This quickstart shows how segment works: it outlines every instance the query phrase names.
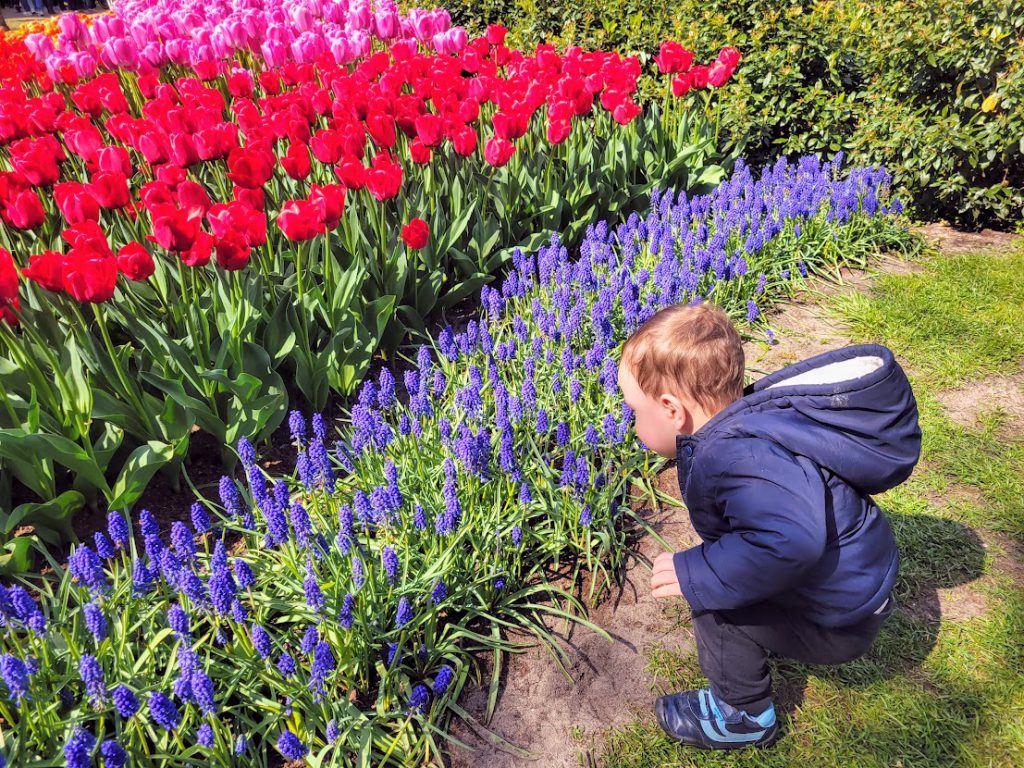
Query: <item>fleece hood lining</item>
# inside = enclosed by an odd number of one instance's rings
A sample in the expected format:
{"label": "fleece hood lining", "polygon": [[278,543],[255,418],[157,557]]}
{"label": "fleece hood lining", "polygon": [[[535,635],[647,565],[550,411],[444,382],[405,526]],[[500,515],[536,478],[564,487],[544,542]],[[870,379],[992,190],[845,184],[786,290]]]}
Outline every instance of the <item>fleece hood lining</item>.
{"label": "fleece hood lining", "polygon": [[835,384],[857,380],[874,372],[883,367],[885,361],[878,355],[859,355],[847,359],[832,362],[800,372],[771,384],[766,389],[787,386]]}

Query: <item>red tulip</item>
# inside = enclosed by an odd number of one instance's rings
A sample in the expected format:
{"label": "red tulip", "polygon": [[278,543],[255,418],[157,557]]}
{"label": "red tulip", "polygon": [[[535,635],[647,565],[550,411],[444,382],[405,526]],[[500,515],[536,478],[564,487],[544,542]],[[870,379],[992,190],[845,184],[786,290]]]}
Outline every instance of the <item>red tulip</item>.
{"label": "red tulip", "polygon": [[20,310],[20,302],[16,297],[10,305],[0,305],[0,320],[4,321],[11,326],[15,326],[19,324],[19,319],[16,313]]}
{"label": "red tulip", "polygon": [[444,124],[442,119],[439,115],[431,113],[426,113],[418,116],[415,120],[415,126],[418,139],[427,147],[432,148],[438,147],[442,143],[444,136]]}
{"label": "red tulip", "polygon": [[251,98],[254,94],[254,87],[252,75],[246,70],[232,72],[227,78],[227,84],[230,92],[234,98]]}
{"label": "red tulip", "polygon": [[0,248],[0,307],[5,307],[12,304],[17,300],[19,283],[18,272],[13,260],[12,254],[5,249]]}
{"label": "red tulip", "polygon": [[158,205],[150,208],[150,213],[152,218],[154,238],[159,245],[167,250],[180,253],[189,250],[194,245],[199,234],[203,215],[203,209],[198,207],[183,209],[170,205]]}
{"label": "red tulip", "polygon": [[241,202],[251,209],[262,212],[265,208],[265,192],[261,189],[249,189],[242,187],[236,186],[232,189],[236,200]]}
{"label": "red tulip", "polygon": [[241,201],[235,201],[228,203],[219,203],[211,207],[207,214],[207,220],[214,235],[221,240],[227,238],[230,233],[237,232],[242,235],[251,246],[263,245],[267,240],[266,217],[261,211],[253,209]]}
{"label": "red tulip", "polygon": [[169,163],[158,166],[154,169],[156,178],[158,181],[162,182],[172,189],[176,189],[179,185],[187,179],[187,173],[185,169],[173,164]]}
{"label": "red tulip", "polygon": [[456,153],[463,157],[467,157],[475,152],[478,142],[478,138],[476,130],[469,126],[463,126],[455,130],[452,137],[452,142]]}
{"label": "red tulip", "polygon": [[238,271],[248,265],[251,254],[251,248],[244,236],[237,232],[230,232],[224,237],[218,240],[215,245],[216,260],[219,267],[227,271]]}
{"label": "red tulip", "polygon": [[118,263],[116,259],[107,257],[97,257],[93,251],[84,251],[74,248],[65,257],[64,263],[63,282],[64,290],[81,303],[101,303],[112,298],[116,285],[118,270]]}
{"label": "red tulip", "polygon": [[674,77],[671,84],[673,96],[682,97],[690,90],[692,84],[690,73],[684,73]]}
{"label": "red tulip", "polygon": [[139,191],[139,196],[140,200],[145,207],[150,210],[159,205],[176,205],[176,200],[175,195],[171,187],[161,181],[155,181],[144,184]]}
{"label": "red tulip", "polygon": [[366,184],[367,170],[360,160],[354,157],[344,157],[335,169],[336,174],[341,182],[349,189],[354,190],[362,189]]}
{"label": "red tulip", "polygon": [[305,145],[293,141],[290,145],[285,155],[282,155],[279,160],[282,167],[290,178],[297,180],[303,180],[308,176],[311,171],[311,162],[308,150]]}
{"label": "red tulip", "polygon": [[556,120],[548,123],[547,132],[547,139],[551,144],[556,145],[561,144],[569,135],[571,131],[571,124],[569,120]]}
{"label": "red tulip", "polygon": [[85,221],[67,228],[61,233],[61,237],[74,249],[82,253],[91,253],[94,258],[113,258],[113,254],[108,243],[105,233],[98,223],[91,221]]}
{"label": "red tulip", "polygon": [[502,45],[508,32],[507,28],[499,24],[490,24],[486,30],[486,38],[489,44],[495,46]]}
{"label": "red tulip", "polygon": [[87,186],[78,182],[57,183],[53,188],[53,194],[58,208],[68,223],[73,225],[86,221],[99,221],[99,205],[90,192]]}
{"label": "red tulip", "polygon": [[143,156],[147,163],[154,165],[167,162],[169,151],[169,142],[166,135],[151,131],[138,136],[137,149]]}
{"label": "red tulip", "polygon": [[674,41],[666,41],[661,44],[659,54],[654,59],[661,74],[670,74],[684,72],[690,68],[693,58],[693,53],[687,50],[680,44]]}
{"label": "red tulip", "polygon": [[479,102],[471,98],[467,98],[459,103],[457,111],[458,117],[460,121],[467,124],[474,122],[479,118],[480,108]]}
{"label": "red tulip", "polygon": [[317,205],[306,200],[290,200],[285,203],[277,217],[277,225],[288,240],[297,241],[305,241],[325,233],[324,223],[321,219]]}
{"label": "red tulip", "polygon": [[204,266],[209,263],[213,252],[214,240],[213,236],[203,231],[199,231],[192,246],[188,249],[181,252],[180,257],[182,261],[186,266],[193,267],[199,267]]}
{"label": "red tulip", "polygon": [[129,178],[133,172],[132,164],[127,150],[122,147],[114,146],[105,146],[98,151],[97,158],[97,166],[99,171],[107,173],[119,173]]}
{"label": "red tulip", "polygon": [[322,219],[327,229],[333,229],[337,227],[344,210],[346,191],[344,186],[336,184],[323,186],[312,184],[309,201],[318,206],[323,204],[323,215]]}
{"label": "red tulip", "polygon": [[221,123],[207,129],[196,131],[194,138],[199,157],[203,160],[221,159],[229,156],[230,152],[238,146],[238,126],[228,123]]}
{"label": "red tulip", "polygon": [[59,177],[58,158],[48,143],[41,141],[33,141],[26,139],[10,145],[10,161],[14,170],[21,174],[31,185],[39,187],[47,187],[56,182]]}
{"label": "red tulip", "polygon": [[93,175],[89,190],[93,197],[100,206],[106,209],[118,209],[127,206],[131,200],[127,178],[121,172],[98,172]]}
{"label": "red tulip", "polygon": [[709,74],[709,67],[702,65],[697,65],[692,68],[689,73],[691,77],[691,84],[693,88],[700,89],[706,88],[708,84]]}
{"label": "red tulip", "polygon": [[613,117],[618,124],[622,125],[627,125],[642,111],[640,106],[630,99],[626,99],[614,108],[613,113]]}
{"label": "red tulip", "polygon": [[349,155],[358,159],[362,158],[365,152],[366,138],[366,134],[362,125],[358,123],[349,123],[338,129],[339,134],[342,138],[342,143],[345,155]]}
{"label": "red tulip", "polygon": [[517,109],[514,113],[496,112],[493,118],[493,123],[496,136],[504,140],[512,141],[524,135],[528,128],[528,115],[521,109]]}
{"label": "red tulip", "polygon": [[204,216],[212,204],[210,197],[205,188],[196,182],[189,180],[185,180],[178,185],[176,192],[178,205],[183,209],[194,208],[200,208]]}
{"label": "red tulip", "polygon": [[431,149],[427,146],[418,138],[412,141],[409,146],[410,156],[414,163],[421,165],[427,164],[430,160],[431,156]]}
{"label": "red tulip", "polygon": [[396,128],[395,119],[392,115],[379,112],[367,115],[366,121],[366,129],[371,138],[379,147],[387,149],[393,147],[396,141]]}
{"label": "red tulip", "polygon": [[237,147],[232,149],[228,157],[228,177],[238,186],[251,189],[260,189],[272,177],[275,160],[272,153],[249,147]]}
{"label": "red tulip", "polygon": [[372,166],[367,173],[367,187],[376,200],[382,201],[393,197],[397,195],[402,183],[403,171],[401,165],[394,161],[388,153],[380,153],[374,157]]}
{"label": "red tulip", "polygon": [[719,59],[710,66],[708,74],[708,84],[713,87],[718,88],[724,85],[730,78],[733,72],[731,68]]}
{"label": "red tulip", "polygon": [[132,281],[142,281],[147,279],[155,272],[155,263],[150,253],[141,243],[133,241],[128,243],[120,248],[117,254],[117,264],[119,271]]}
{"label": "red tulip", "polygon": [[192,136],[182,133],[174,133],[169,136],[169,158],[172,163],[183,168],[187,168],[198,163],[200,159],[195,141]]}
{"label": "red tulip", "polygon": [[23,190],[9,198],[3,210],[3,217],[9,225],[17,229],[34,230],[41,226],[45,220],[45,214],[38,194],[33,190]]}
{"label": "red tulip", "polygon": [[407,247],[413,250],[419,250],[426,246],[429,240],[429,225],[423,220],[419,218],[413,218],[409,223],[404,226],[401,231],[401,236]]}
{"label": "red tulip", "polygon": [[25,278],[33,280],[47,290],[56,292],[63,289],[63,276],[64,254],[54,251],[44,251],[43,253],[29,256],[29,266],[22,269],[22,274]]}
{"label": "red tulip", "polygon": [[484,154],[486,162],[495,167],[502,167],[507,163],[516,150],[515,146],[505,139],[498,137],[493,137],[485,143]]}
{"label": "red tulip", "polygon": [[735,48],[731,46],[724,46],[719,53],[718,59],[728,66],[730,69],[735,70],[741,58],[740,52]]}
{"label": "red tulip", "polygon": [[336,164],[344,154],[344,139],[335,131],[327,129],[321,129],[310,139],[310,148],[315,158],[325,164]]}

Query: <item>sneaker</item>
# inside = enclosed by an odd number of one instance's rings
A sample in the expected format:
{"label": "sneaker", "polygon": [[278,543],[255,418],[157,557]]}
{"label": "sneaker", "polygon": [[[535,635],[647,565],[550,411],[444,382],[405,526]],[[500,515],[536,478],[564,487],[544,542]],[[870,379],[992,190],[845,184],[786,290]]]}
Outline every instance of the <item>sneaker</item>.
{"label": "sneaker", "polygon": [[773,704],[756,718],[717,699],[709,689],[700,689],[659,697],[654,705],[659,726],[672,738],[685,744],[705,749],[736,749],[748,747],[767,747],[772,745],[780,736]]}

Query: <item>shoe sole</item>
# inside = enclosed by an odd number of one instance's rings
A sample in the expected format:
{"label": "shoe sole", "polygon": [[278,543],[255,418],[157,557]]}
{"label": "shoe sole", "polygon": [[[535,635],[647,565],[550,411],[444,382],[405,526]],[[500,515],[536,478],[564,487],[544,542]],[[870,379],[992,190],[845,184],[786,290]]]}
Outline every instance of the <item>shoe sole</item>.
{"label": "shoe sole", "polygon": [[782,735],[777,723],[773,724],[760,739],[754,742],[742,743],[730,743],[726,742],[716,743],[708,741],[702,742],[696,742],[679,738],[667,728],[663,716],[663,700],[659,697],[655,703],[655,714],[658,725],[665,734],[678,743],[709,751],[747,749],[751,748],[764,749],[772,747]]}

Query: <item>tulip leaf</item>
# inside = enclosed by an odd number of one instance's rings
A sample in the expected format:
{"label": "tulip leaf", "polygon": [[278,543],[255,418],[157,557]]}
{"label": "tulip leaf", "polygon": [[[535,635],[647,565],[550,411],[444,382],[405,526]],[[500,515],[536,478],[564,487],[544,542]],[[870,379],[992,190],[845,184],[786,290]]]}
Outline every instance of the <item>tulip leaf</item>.
{"label": "tulip leaf", "polygon": [[149,481],[160,467],[171,461],[175,453],[175,446],[155,441],[151,441],[135,449],[126,460],[112,489],[111,498],[108,499],[108,506],[113,509],[129,509],[141,495]]}

